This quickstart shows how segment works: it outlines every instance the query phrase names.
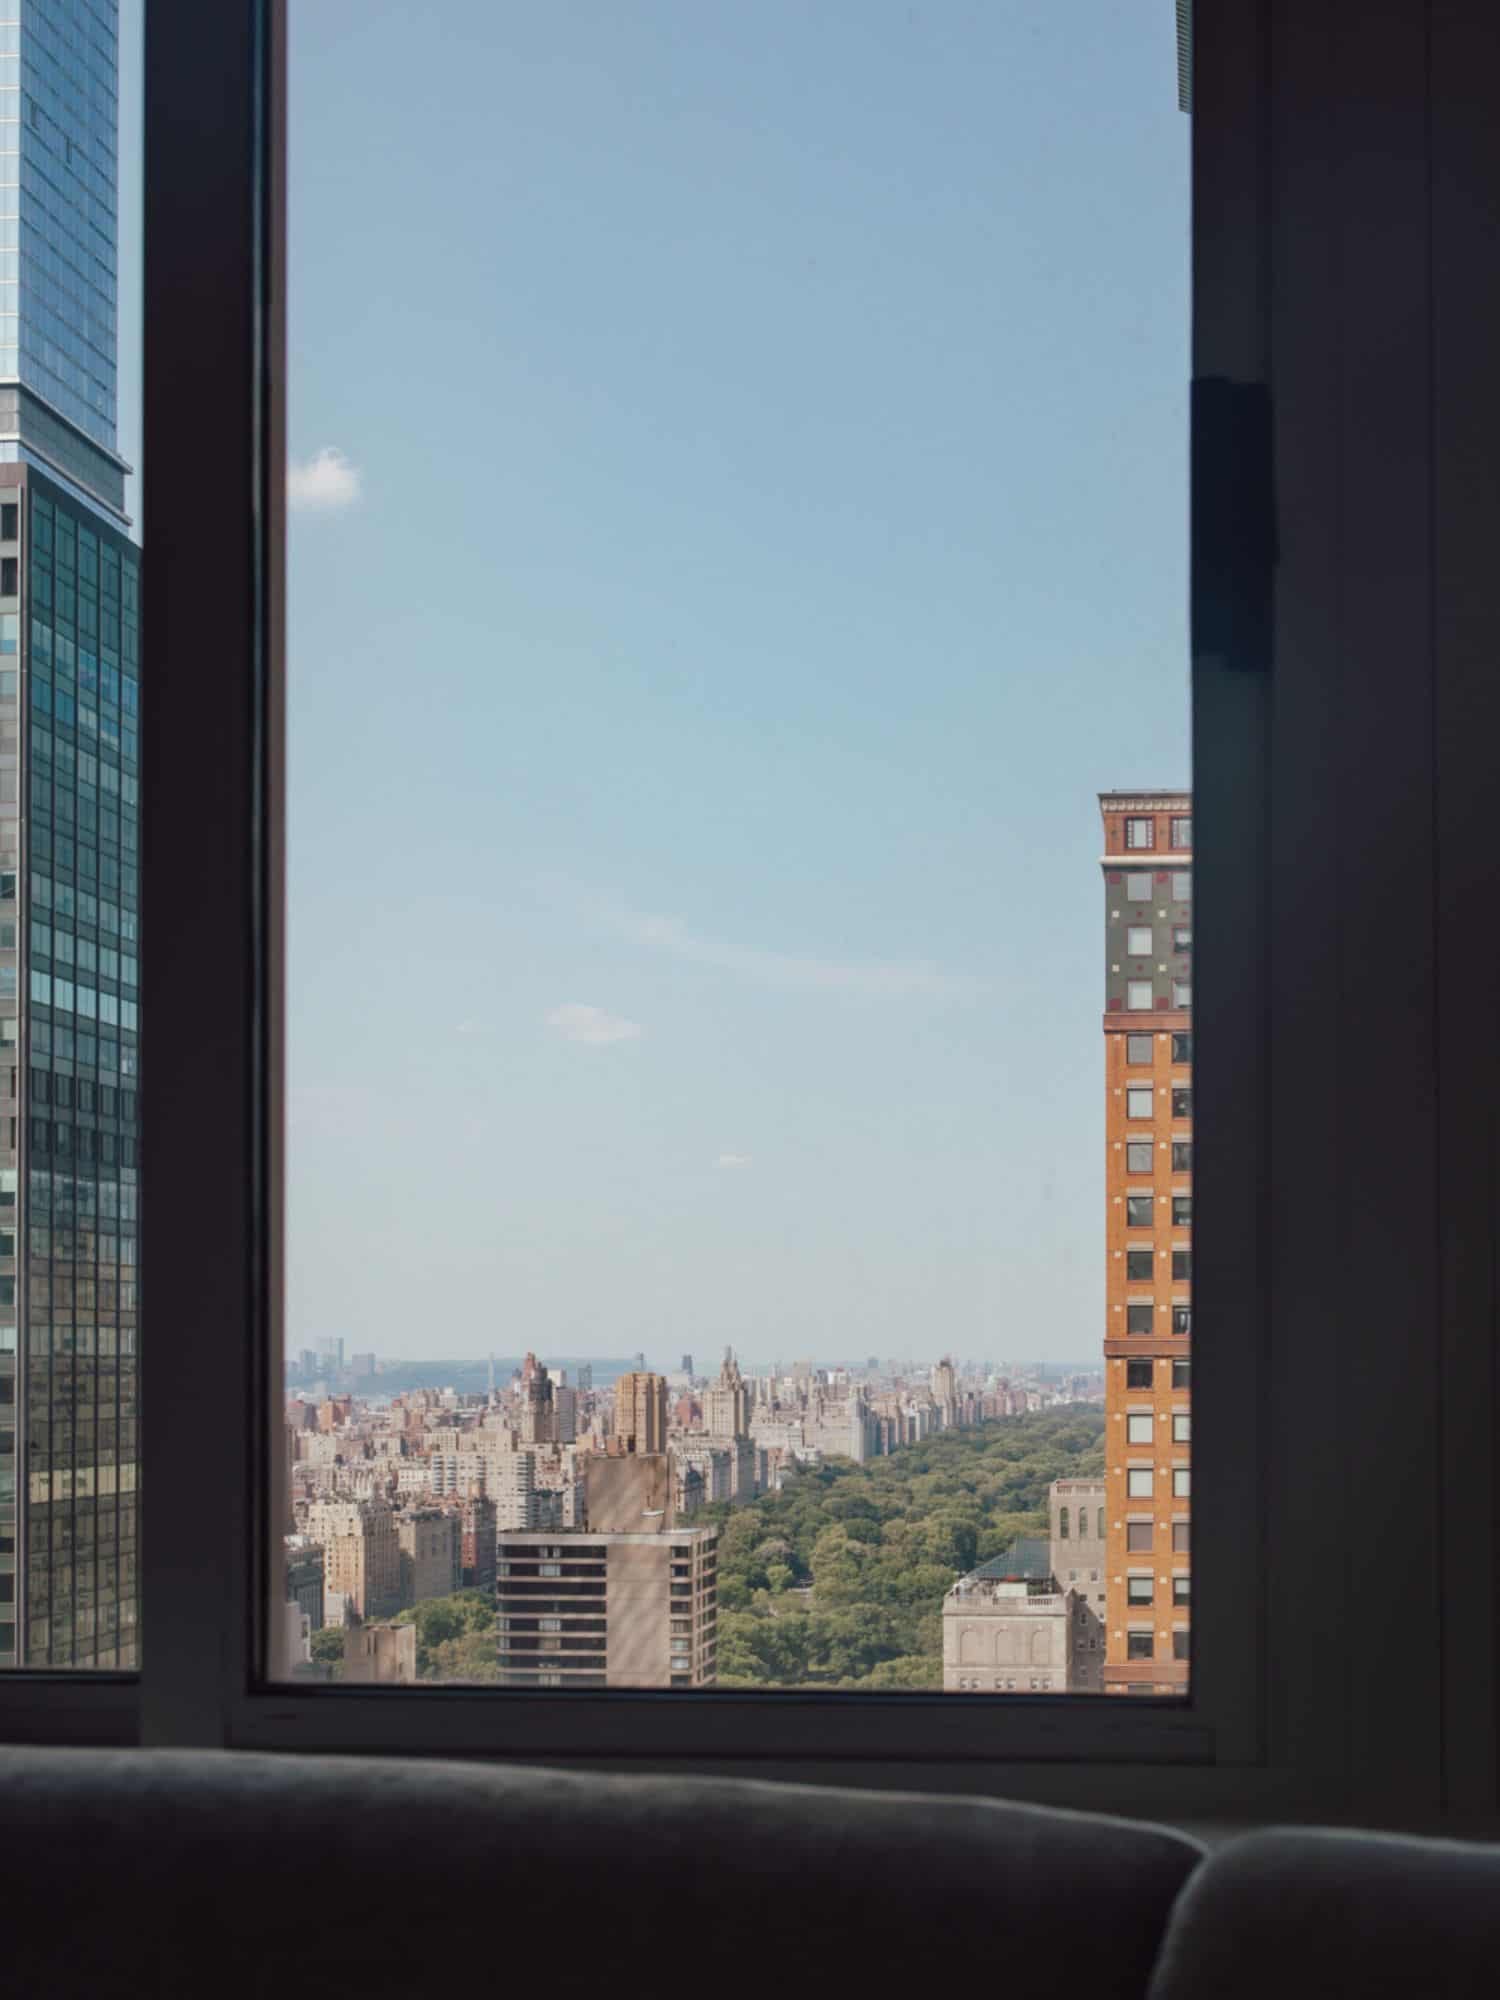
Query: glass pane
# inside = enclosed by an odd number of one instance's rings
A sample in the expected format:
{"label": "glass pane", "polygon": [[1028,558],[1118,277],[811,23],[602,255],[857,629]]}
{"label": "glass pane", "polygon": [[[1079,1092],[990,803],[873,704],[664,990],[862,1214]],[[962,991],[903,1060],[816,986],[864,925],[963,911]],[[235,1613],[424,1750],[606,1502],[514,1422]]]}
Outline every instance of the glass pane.
{"label": "glass pane", "polygon": [[136,485],[139,456],[139,147],[141,7],[96,0],[0,0],[0,1098],[0,1506],[0,1665],[44,1669],[132,1669],[139,1664],[136,1525],[138,1483],[137,1110],[139,1080],[138,725],[142,663]]}
{"label": "glass pane", "polygon": [[390,150],[412,119],[410,9],[376,0],[292,9],[288,1282],[278,1674],[536,1688],[940,1690],[1005,1697],[1185,1688],[1185,1496],[1191,1135],[1187,584],[1188,143],[1170,9],[914,8],[887,0],[450,5],[415,115],[429,143]]}

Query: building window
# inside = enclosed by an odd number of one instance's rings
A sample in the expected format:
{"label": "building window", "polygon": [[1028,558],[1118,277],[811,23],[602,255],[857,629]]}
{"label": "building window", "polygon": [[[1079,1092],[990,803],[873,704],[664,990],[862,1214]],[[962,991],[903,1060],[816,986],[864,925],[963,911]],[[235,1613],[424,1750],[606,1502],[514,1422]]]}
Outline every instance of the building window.
{"label": "building window", "polygon": [[1189,1119],[1192,1115],[1192,1087],[1173,1087],[1171,1094],[1171,1111],[1173,1118]]}
{"label": "building window", "polygon": [[1151,980],[1132,980],[1126,982],[1127,1008],[1131,1011],[1151,1011],[1154,1007],[1154,988]]}
{"label": "building window", "polygon": [[1132,1445],[1139,1444],[1151,1445],[1154,1435],[1154,1424],[1152,1415],[1148,1413],[1132,1413],[1127,1415],[1127,1442]]}
{"label": "building window", "polygon": [[18,537],[18,520],[19,510],[18,503],[0,503],[0,542],[15,542]]}
{"label": "building window", "polygon": [[1172,900],[1177,904],[1191,901],[1191,871],[1173,871],[1171,879]]}
{"label": "building window", "polygon": [[0,597],[14,597],[18,595],[18,560],[15,556],[0,557]]}
{"label": "building window", "polygon": [[1171,1385],[1174,1390],[1189,1390],[1191,1386],[1191,1363],[1189,1359],[1174,1359],[1171,1364],[1172,1374]]}
{"label": "building window", "polygon": [[1126,1277],[1129,1282],[1152,1282],[1154,1275],[1154,1256],[1150,1250],[1127,1250],[1126,1255]]}
{"label": "building window", "polygon": [[1128,901],[1148,902],[1152,899],[1153,881],[1150,873],[1141,871],[1130,871],[1125,876],[1126,897]]}
{"label": "building window", "polygon": [[1192,935],[1191,926],[1185,925],[1178,925],[1173,927],[1173,948],[1176,953],[1181,954],[1190,953],[1192,946]]}
{"label": "building window", "polygon": [[1132,1631],[1127,1633],[1127,1658],[1132,1660],[1141,1659],[1152,1659],[1154,1655],[1154,1634],[1148,1631],[1141,1632]]}
{"label": "building window", "polygon": [[1151,1175],[1154,1165],[1154,1146],[1151,1140],[1128,1141],[1125,1148],[1127,1171],[1132,1174]]}
{"label": "building window", "polygon": [[1061,1506],[1059,1513],[1059,1531],[1060,1539],[1070,1539],[1070,1509],[1066,1506]]}
{"label": "building window", "polygon": [[1154,949],[1152,929],[1148,926],[1129,926],[1127,930],[1127,955],[1150,957]]}
{"label": "building window", "polygon": [[1187,1282],[1191,1280],[1192,1253],[1188,1250],[1173,1250],[1172,1255],[1172,1279],[1176,1282]]}
{"label": "building window", "polygon": [[1193,1039],[1191,1031],[1173,1033],[1171,1039],[1171,1059],[1174,1064],[1190,1064],[1192,1060],[1192,1047]]}
{"label": "building window", "polygon": [[1154,1198],[1150,1195],[1128,1195],[1126,1199],[1126,1212],[1127,1226],[1134,1228],[1142,1227],[1149,1228],[1154,1224]]}
{"label": "building window", "polygon": [[1154,1474],[1152,1468],[1140,1467],[1127,1468],[1127,1498],[1152,1498],[1154,1490]]}
{"label": "building window", "polygon": [[1185,1444],[1191,1440],[1191,1417],[1189,1413],[1178,1411],[1173,1415],[1173,1442]]}
{"label": "building window", "polygon": [[1171,1142],[1171,1169],[1175,1173],[1192,1171],[1192,1142],[1188,1140]]}
{"label": "building window", "polygon": [[1190,1497],[1190,1489],[1191,1473],[1189,1467],[1175,1467],[1173,1471],[1173,1497],[1184,1498]]}
{"label": "building window", "polygon": [[1126,1036],[1126,1061],[1128,1065],[1151,1065],[1154,1059],[1153,1038],[1150,1033],[1131,1033]]}
{"label": "building window", "polygon": [[1190,1523],[1182,1520],[1172,1523],[1172,1553],[1190,1553]]}
{"label": "building window", "polygon": [[1132,1119],[1150,1119],[1154,1112],[1154,1094],[1150,1086],[1130,1086],[1126,1093],[1126,1102],[1127,1116]]}
{"label": "building window", "polygon": [[1173,1576],[1172,1589],[1173,1604],[1178,1605],[1187,1605],[1191,1602],[1190,1576],[1183,1574]]}
{"label": "building window", "polygon": [[1173,1195],[1172,1200],[1172,1224],[1174,1228],[1190,1228],[1192,1221],[1192,1195]]}
{"label": "building window", "polygon": [[1126,848],[1130,850],[1151,850],[1154,846],[1154,820],[1150,817],[1127,817],[1125,822]]}
{"label": "building window", "polygon": [[1191,1332],[1191,1307],[1184,1304],[1175,1304],[1172,1309],[1172,1331],[1174,1335],[1188,1337]]}
{"label": "building window", "polygon": [[1190,849],[1192,845],[1192,817],[1175,817],[1171,818],[1170,833],[1170,844],[1174,849]]}
{"label": "building window", "polygon": [[1150,1605],[1153,1601],[1153,1578],[1149,1576],[1129,1576],[1127,1580],[1127,1602],[1133,1605]]}
{"label": "building window", "polygon": [[1154,1307],[1149,1304],[1128,1304],[1126,1309],[1127,1331],[1130,1335],[1148,1335],[1152,1332]]}
{"label": "building window", "polygon": [[1190,1660],[1190,1633],[1185,1630],[1174,1630],[1173,1635],[1173,1660],[1184,1662]]}
{"label": "building window", "polygon": [[1191,1007],[1192,1002],[1190,981],[1174,980],[1172,984],[1173,1004],[1174,1008],[1187,1009]]}
{"label": "building window", "polygon": [[1154,1383],[1154,1362],[1149,1359],[1128,1359],[1126,1363],[1126,1385],[1128,1389],[1150,1390]]}
{"label": "building window", "polygon": [[1149,1553],[1153,1546],[1153,1524],[1148,1521],[1134,1521],[1126,1523],[1126,1543],[1127,1553]]}

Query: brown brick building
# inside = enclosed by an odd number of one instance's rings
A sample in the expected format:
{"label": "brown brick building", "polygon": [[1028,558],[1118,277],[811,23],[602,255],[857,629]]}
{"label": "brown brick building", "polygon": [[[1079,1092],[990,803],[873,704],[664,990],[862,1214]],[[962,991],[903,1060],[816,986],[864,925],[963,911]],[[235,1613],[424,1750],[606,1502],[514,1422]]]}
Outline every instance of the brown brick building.
{"label": "brown brick building", "polygon": [[1175,1693],[1187,1687],[1190,1615],[1190,1363],[1192,1202],[1192,829],[1190,793],[1101,794],[1106,937],[1105,1069],[1106,1089],[1106,1648],[1104,1686],[1106,1693]]}

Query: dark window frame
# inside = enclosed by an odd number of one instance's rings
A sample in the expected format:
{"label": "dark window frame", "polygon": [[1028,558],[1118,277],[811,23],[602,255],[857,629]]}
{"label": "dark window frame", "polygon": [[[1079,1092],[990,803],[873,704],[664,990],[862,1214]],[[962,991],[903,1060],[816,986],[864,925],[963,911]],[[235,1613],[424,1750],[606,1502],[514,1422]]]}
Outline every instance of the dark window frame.
{"label": "dark window frame", "polygon": [[[280,1001],[281,0],[151,0],[146,64],[146,697],[142,722],[144,985],[158,1087],[143,1126],[151,1307],[142,1350],[146,1435],[167,1433],[197,1504],[184,1515],[168,1482],[143,1481],[143,1679],[0,1677],[0,1733],[12,1740],[119,1741],[571,1759],[983,1788],[1147,1811],[1279,1811],[1300,1800],[1376,1813],[1494,1810],[1500,1619],[1473,1612],[1466,1581],[1497,1570],[1497,1453],[1491,1348],[1496,1234],[1487,1165],[1500,1096],[1492,1029],[1500,978],[1490,901],[1491,744],[1500,736],[1500,687],[1489,671],[1500,503],[1469,442],[1496,420],[1500,274],[1474,234],[1500,179],[1491,102],[1493,11],[1469,0],[1438,11],[1402,5],[1320,33],[1272,32],[1271,0],[1226,0],[1194,22],[1194,719],[1197,1095],[1206,1145],[1197,1167],[1198,1444],[1192,1691],[1184,1702],[840,1696],[266,1689],[257,1678],[277,1500],[260,1481],[277,1412]],[[1432,1578],[1435,1642],[1412,1657],[1390,1571]],[[1276,462],[1276,589],[1246,470],[1268,428]],[[1399,1731],[1379,1676],[1349,1674],[1341,1637],[1358,1620],[1365,1656],[1407,1658]],[[1391,973],[1386,952],[1392,906],[1432,944]],[[174,1409],[251,1408],[246,1427],[172,1424]],[[1342,1254],[1330,1258],[1326,1204],[1304,1201],[1308,1184],[1330,1190]],[[1337,1075],[1383,1077],[1378,1093],[1335,1089]],[[201,632],[217,634],[216,674],[201,673]],[[1368,810],[1329,817],[1331,795],[1363,798]]]}

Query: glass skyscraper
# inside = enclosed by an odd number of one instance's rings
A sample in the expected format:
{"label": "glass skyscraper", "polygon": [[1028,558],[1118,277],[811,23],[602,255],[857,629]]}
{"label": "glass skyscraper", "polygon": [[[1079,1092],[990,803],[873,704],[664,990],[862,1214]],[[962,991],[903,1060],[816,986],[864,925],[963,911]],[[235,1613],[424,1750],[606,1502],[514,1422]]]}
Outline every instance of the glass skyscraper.
{"label": "glass skyscraper", "polygon": [[118,28],[116,0],[0,0],[0,1090],[10,1100],[0,1121],[0,1666],[126,1668],[136,1665],[137,1278],[139,555],[123,512],[126,466],[116,453]]}

